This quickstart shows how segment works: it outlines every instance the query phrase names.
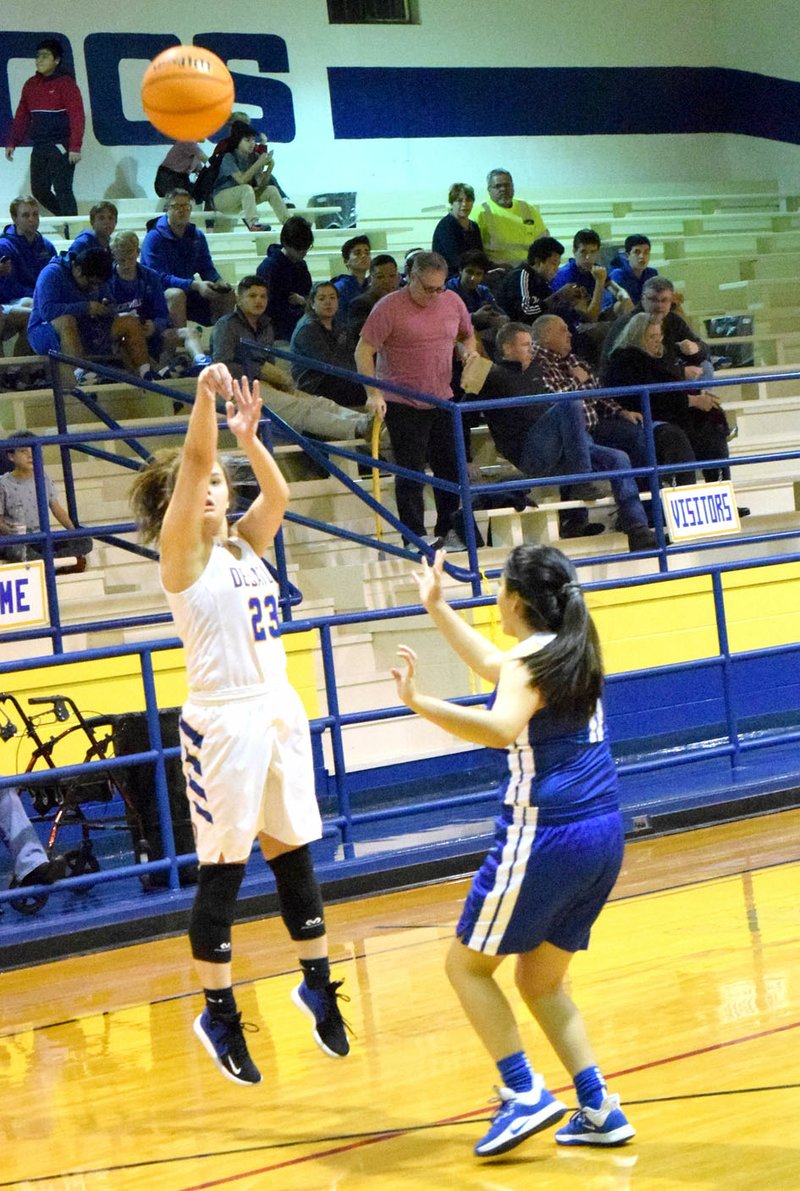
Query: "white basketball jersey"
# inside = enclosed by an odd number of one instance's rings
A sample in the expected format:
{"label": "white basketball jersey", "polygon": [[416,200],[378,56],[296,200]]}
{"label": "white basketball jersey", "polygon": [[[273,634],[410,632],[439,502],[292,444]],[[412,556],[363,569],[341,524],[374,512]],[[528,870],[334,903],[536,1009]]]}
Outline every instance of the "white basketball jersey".
{"label": "white basketball jersey", "polygon": [[280,638],[279,590],[263,563],[247,541],[236,539],[242,556],[238,559],[223,545],[215,543],[203,573],[188,589],[179,593],[165,592],[177,629],[185,648],[187,677],[191,693],[231,697],[258,689],[268,692],[282,688],[287,682],[285,653]]}

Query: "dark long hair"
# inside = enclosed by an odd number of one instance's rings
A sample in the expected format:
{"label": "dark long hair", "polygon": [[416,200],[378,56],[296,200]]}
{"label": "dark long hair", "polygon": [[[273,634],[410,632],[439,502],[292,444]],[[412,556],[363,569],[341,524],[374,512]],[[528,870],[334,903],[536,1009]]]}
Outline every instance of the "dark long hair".
{"label": "dark long hair", "polygon": [[513,550],[506,561],[504,573],[505,590],[518,596],[524,605],[532,631],[555,633],[555,637],[545,648],[523,659],[531,675],[531,684],[539,689],[555,715],[578,715],[590,720],[602,691],[603,671],[600,644],[595,626],[583,597],[574,567],[564,554],[550,546],[520,545]]}
{"label": "dark long hair", "polygon": [[243,121],[234,121],[231,127],[228,147],[227,151],[231,153],[236,153],[242,140],[251,137],[257,140],[257,134],[250,124],[248,124]]}

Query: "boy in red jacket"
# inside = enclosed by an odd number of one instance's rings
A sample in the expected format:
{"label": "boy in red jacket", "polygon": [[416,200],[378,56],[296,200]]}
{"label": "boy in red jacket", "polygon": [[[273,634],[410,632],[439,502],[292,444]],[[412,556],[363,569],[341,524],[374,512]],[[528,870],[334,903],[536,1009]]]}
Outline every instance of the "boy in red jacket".
{"label": "boy in red jacket", "polygon": [[62,66],[63,46],[58,39],[48,38],[40,42],[36,51],[36,73],[26,81],[8,138],[5,157],[12,161],[16,147],[28,140],[32,145],[30,169],[32,193],[40,204],[56,215],[76,215],[77,207],[72,188],[74,167],[80,159],[85,120],[82,97],[74,79]]}

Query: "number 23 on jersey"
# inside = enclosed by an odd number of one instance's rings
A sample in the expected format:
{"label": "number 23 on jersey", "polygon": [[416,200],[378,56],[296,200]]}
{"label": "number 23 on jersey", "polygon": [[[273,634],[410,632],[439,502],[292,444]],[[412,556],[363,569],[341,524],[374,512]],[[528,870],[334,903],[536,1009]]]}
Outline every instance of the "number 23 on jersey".
{"label": "number 23 on jersey", "polygon": [[280,624],[277,605],[274,595],[270,595],[263,598],[254,595],[247,604],[251,612],[251,621],[254,640],[259,641],[265,640],[267,635],[275,638],[280,636]]}

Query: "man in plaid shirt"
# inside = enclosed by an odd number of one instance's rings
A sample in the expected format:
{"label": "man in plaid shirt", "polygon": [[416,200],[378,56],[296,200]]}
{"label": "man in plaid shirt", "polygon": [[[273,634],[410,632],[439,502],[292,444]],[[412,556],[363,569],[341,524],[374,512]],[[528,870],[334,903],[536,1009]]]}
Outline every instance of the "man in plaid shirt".
{"label": "man in plaid shirt", "polygon": [[[584,399],[583,406],[586,428],[592,440],[590,455],[592,470],[599,473],[626,469],[632,466],[645,466],[647,462],[640,414],[625,410],[612,399]],[[599,383],[589,366],[572,352],[571,332],[564,320],[555,315],[543,315],[531,326],[532,346],[531,365],[541,376],[546,392],[578,392],[598,388]],[[609,480],[617,503],[619,528],[627,534],[631,552],[650,549],[656,546],[655,534],[648,527],[635,478],[625,477]],[[561,515],[561,536],[579,536],[580,528],[588,522],[586,509],[564,511]],[[626,450],[619,449],[624,443]]]}

